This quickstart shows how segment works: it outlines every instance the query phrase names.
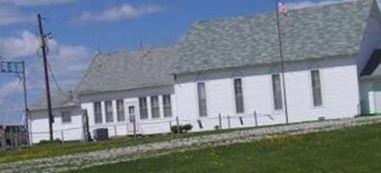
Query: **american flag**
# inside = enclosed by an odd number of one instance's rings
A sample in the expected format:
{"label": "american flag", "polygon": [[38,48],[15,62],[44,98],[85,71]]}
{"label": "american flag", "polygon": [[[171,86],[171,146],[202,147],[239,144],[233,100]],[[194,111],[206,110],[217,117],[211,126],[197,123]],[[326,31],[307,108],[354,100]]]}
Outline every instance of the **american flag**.
{"label": "american flag", "polygon": [[279,13],[283,15],[284,16],[288,16],[288,14],[287,10],[285,6],[282,2],[279,2],[278,5],[278,9]]}

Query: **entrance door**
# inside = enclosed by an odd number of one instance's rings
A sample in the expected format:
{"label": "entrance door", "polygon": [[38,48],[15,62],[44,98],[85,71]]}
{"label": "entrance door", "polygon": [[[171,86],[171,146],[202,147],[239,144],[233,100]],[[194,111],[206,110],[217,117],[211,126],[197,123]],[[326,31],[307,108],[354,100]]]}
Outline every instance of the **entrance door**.
{"label": "entrance door", "polygon": [[128,106],[129,120],[130,125],[129,126],[129,131],[133,133],[135,136],[137,128],[137,127],[136,123],[137,125],[136,121],[137,122],[135,110],[135,106]]}
{"label": "entrance door", "polygon": [[374,97],[375,113],[381,113],[381,82],[375,82],[373,86],[374,93]]}
{"label": "entrance door", "polygon": [[136,117],[135,116],[135,106],[129,106],[128,109],[130,121],[132,124],[134,122]]}

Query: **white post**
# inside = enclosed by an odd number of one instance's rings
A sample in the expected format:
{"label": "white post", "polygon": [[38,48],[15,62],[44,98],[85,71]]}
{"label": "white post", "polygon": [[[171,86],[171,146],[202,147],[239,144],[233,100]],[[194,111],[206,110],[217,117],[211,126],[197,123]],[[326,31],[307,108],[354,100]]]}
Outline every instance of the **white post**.
{"label": "white post", "polygon": [[136,133],[138,132],[136,132],[137,130],[136,124],[137,126],[136,122],[136,118],[134,114],[133,117],[133,133],[135,140],[137,137]]}
{"label": "white post", "polygon": [[114,136],[117,136],[117,129],[115,124],[114,129]]}
{"label": "white post", "polygon": [[219,129],[222,130],[222,123],[221,114],[219,114]]}
{"label": "white post", "polygon": [[126,123],[126,136],[127,136],[129,131],[128,130],[128,123]]}
{"label": "white post", "polygon": [[172,129],[172,123],[173,122],[169,121],[169,132],[171,133],[172,132],[171,127]]}
{"label": "white post", "polygon": [[231,124],[230,115],[227,116],[228,122],[228,129],[232,128],[231,127]]}
{"label": "white post", "polygon": [[180,133],[180,129],[179,124],[180,126],[179,121],[179,119],[177,115],[176,118],[176,122],[177,126],[176,129],[177,127],[177,132]]}
{"label": "white post", "polygon": [[64,130],[61,130],[61,139],[63,143],[64,141]]}
{"label": "white post", "polygon": [[28,121],[29,127],[28,128],[29,142],[29,146],[32,146],[33,142],[33,137],[32,128],[32,124],[31,120]]}

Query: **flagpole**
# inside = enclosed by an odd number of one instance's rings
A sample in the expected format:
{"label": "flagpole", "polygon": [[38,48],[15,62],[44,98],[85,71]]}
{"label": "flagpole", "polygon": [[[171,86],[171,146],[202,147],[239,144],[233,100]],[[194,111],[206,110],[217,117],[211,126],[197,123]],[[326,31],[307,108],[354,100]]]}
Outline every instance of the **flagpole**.
{"label": "flagpole", "polygon": [[282,87],[284,98],[283,96],[284,108],[285,116],[286,120],[286,124],[290,123],[289,122],[288,111],[287,97],[286,90],[285,73],[285,66],[283,53],[282,36],[281,31],[279,10],[278,3],[279,5],[279,0],[275,0],[276,6],[275,5],[276,9],[277,26],[278,34],[279,46],[279,50],[281,62],[281,65]]}

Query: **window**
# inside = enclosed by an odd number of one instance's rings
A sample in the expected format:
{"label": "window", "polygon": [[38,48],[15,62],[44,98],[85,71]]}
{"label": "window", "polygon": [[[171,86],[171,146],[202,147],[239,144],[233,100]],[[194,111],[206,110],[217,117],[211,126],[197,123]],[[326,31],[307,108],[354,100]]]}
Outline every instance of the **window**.
{"label": "window", "polygon": [[274,102],[274,106],[275,110],[278,110],[283,109],[282,96],[281,83],[280,79],[280,75],[279,74],[275,74],[273,75],[272,76],[272,82]]}
{"label": "window", "polygon": [[151,106],[152,118],[160,118],[160,114],[159,101],[158,96],[151,96]]}
{"label": "window", "polygon": [[102,117],[102,112],[101,103],[99,102],[95,102],[94,105],[94,112],[95,120],[95,124],[98,124],[103,122]]}
{"label": "window", "polygon": [[163,103],[164,113],[164,117],[171,117],[172,115],[171,100],[171,95],[163,95]]}
{"label": "window", "polygon": [[113,122],[113,110],[112,101],[106,101],[105,104],[106,118],[106,122]]}
{"label": "window", "polygon": [[199,116],[202,117],[206,117],[207,115],[207,100],[206,95],[205,84],[204,82],[200,82],[197,84],[198,98],[199,112]]}
{"label": "window", "polygon": [[312,70],[311,73],[312,92],[313,94],[313,102],[314,106],[321,106],[322,104],[322,95],[320,79],[320,75],[319,70]]}
{"label": "window", "polygon": [[140,115],[140,119],[148,119],[147,103],[147,101],[146,97],[142,97],[140,98],[139,99],[139,103]]}
{"label": "window", "polygon": [[125,117],[124,106],[124,101],[122,100],[117,100],[117,120],[118,122],[125,121]]}
{"label": "window", "polygon": [[235,96],[236,112],[239,113],[244,113],[244,105],[243,96],[242,85],[242,81],[239,77],[239,79],[234,79],[234,88]]}
{"label": "window", "polygon": [[62,123],[71,123],[71,112],[67,111],[63,112],[62,113],[61,115]]}

